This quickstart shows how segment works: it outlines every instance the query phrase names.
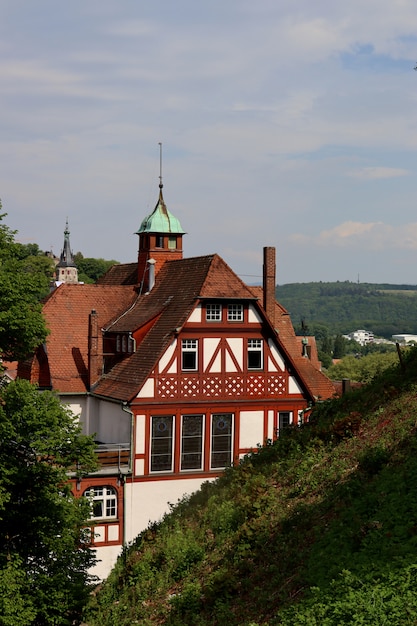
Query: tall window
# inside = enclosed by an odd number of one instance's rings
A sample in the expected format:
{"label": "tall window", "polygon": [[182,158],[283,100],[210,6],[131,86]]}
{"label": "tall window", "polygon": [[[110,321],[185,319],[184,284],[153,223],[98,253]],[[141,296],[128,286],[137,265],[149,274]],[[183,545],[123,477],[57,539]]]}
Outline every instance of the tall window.
{"label": "tall window", "polygon": [[229,321],[243,321],[243,305],[241,304],[228,304],[227,315],[228,322]]}
{"label": "tall window", "polygon": [[151,472],[173,471],[173,416],[153,416],[152,421],[151,446]]}
{"label": "tall window", "polygon": [[198,470],[202,469],[203,455],[203,415],[183,415],[182,420],[181,447],[181,470]]}
{"label": "tall window", "polygon": [[187,371],[197,371],[197,339],[182,339],[182,370]]}
{"label": "tall window", "polygon": [[289,426],[291,422],[291,412],[286,411],[284,412],[279,412],[278,426],[279,430],[280,431],[285,428]]}
{"label": "tall window", "polygon": [[212,469],[228,467],[232,461],[232,433],[233,417],[231,413],[212,414],[211,448],[211,459],[210,466]]}
{"label": "tall window", "polygon": [[253,370],[258,370],[262,369],[263,365],[262,339],[248,339],[247,349],[247,353],[248,369]]}
{"label": "tall window", "polygon": [[214,303],[210,303],[206,305],[206,320],[209,321],[221,321],[222,319],[222,308],[221,304]]}
{"label": "tall window", "polygon": [[114,488],[105,486],[94,486],[96,487],[91,487],[84,492],[84,496],[88,498],[91,504],[91,519],[100,518],[116,518],[117,514],[117,495]]}
{"label": "tall window", "polygon": [[155,240],[155,246],[159,248],[163,248],[164,246],[164,237],[161,235],[156,235]]}
{"label": "tall window", "polygon": [[177,240],[176,237],[172,236],[169,236],[168,239],[168,248],[171,250],[176,249]]}

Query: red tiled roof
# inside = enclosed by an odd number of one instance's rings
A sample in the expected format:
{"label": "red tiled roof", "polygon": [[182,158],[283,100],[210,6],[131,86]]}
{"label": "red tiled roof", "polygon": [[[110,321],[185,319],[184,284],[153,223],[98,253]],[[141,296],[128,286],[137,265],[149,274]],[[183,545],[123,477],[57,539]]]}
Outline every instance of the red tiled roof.
{"label": "red tiled roof", "polygon": [[88,346],[88,331],[89,315],[94,308],[97,312],[99,328],[118,312],[125,311],[137,295],[131,286],[110,286],[78,284],[61,284],[47,299],[43,308],[46,324],[50,332],[46,344],[47,357],[52,388],[62,393],[75,393],[86,392],[87,386]]}
{"label": "red tiled roof", "polygon": [[154,288],[148,293],[141,295],[134,307],[110,326],[111,331],[134,331],[157,315],[159,316],[138,347],[135,353],[113,367],[109,373],[102,377],[94,390],[97,394],[127,401],[136,395],[155,365],[158,359],[174,336],[175,330],[184,324],[196,303],[214,259],[219,258],[215,255],[184,259],[165,263],[158,274]]}
{"label": "red tiled roof", "polygon": [[[218,255],[191,258],[165,263],[158,275],[155,287],[150,292],[139,297],[134,306],[106,329],[116,332],[135,331],[152,319],[157,318],[155,322],[135,352],[117,365],[99,381],[94,390],[97,394],[128,401],[136,395],[173,337],[176,329],[181,328],[200,298],[237,298],[249,300],[257,300],[262,297],[262,288],[247,287],[240,279]],[[334,389],[330,381],[302,355],[299,340],[296,336],[288,312],[277,302],[275,326],[278,332],[278,341],[294,369],[299,372],[303,385],[312,398],[328,398],[334,394]],[[261,305],[258,303],[261,314],[266,315]]]}
{"label": "red tiled roof", "polygon": [[97,284],[102,285],[134,285],[138,284],[138,276],[137,263],[130,263],[128,264],[118,264],[111,266],[105,274],[98,279]]}
{"label": "red tiled roof", "polygon": [[[335,395],[335,389],[332,381],[317,368],[318,358],[311,360],[302,355],[301,338],[296,336],[289,314],[283,306],[276,302],[275,313],[275,319],[273,325],[276,329],[278,341],[281,345],[298,373],[305,388],[314,400],[319,400],[329,399]],[[260,307],[263,300],[263,291],[262,287],[251,287],[251,292],[259,297],[258,303]]]}
{"label": "red tiled roof", "polygon": [[[254,301],[261,315],[268,319],[262,306],[263,288],[247,286],[217,254],[171,261],[165,263],[159,272],[154,288],[148,293],[138,295],[132,285],[136,283],[135,264],[117,265],[103,277],[103,282],[95,285],[77,285],[63,284],[48,297],[43,310],[51,334],[47,340],[47,355],[40,350],[38,362],[29,364],[31,380],[40,375],[43,363],[43,381],[49,377],[51,386],[61,393],[85,393],[88,388],[88,320],[91,310],[97,310],[99,328],[114,332],[135,332],[146,326],[146,330],[135,352],[117,364],[97,382],[93,390],[95,394],[127,402],[135,397],[180,327],[184,324],[200,298],[236,298]],[[314,399],[331,397],[334,393],[333,384],[307,358],[302,356],[300,338],[296,337],[288,312],[277,302],[274,322],[269,321],[272,331],[276,332],[277,340],[293,371],[298,373],[306,392]],[[122,280],[123,284],[117,284],[117,280]]]}

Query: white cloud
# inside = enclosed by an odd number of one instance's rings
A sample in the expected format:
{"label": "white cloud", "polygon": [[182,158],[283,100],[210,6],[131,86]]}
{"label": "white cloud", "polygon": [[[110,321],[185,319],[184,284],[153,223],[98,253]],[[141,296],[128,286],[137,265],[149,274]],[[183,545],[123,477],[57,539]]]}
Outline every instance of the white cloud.
{"label": "white cloud", "polygon": [[410,175],[411,171],[407,170],[407,169],[377,166],[373,167],[364,167],[359,170],[349,172],[349,175],[353,177],[365,180],[384,179],[394,178],[399,177]]}
{"label": "white cloud", "polygon": [[348,221],[340,224],[331,229],[321,231],[317,236],[308,236],[299,233],[291,235],[291,239],[294,243],[306,245],[331,248],[333,250],[340,247],[354,250],[365,246],[367,250],[385,250],[389,249],[396,250],[417,250],[417,222],[405,224],[393,225],[380,222],[373,222],[369,223]]}

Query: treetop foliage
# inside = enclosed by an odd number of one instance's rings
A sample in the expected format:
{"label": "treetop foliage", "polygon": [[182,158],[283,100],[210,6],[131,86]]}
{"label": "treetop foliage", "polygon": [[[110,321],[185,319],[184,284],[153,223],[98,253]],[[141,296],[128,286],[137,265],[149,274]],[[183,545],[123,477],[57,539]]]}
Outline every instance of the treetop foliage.
{"label": "treetop foliage", "polygon": [[2,388],[0,410],[0,588],[0,612],[2,624],[49,625],[71,625],[80,614],[88,593],[90,580],[88,570],[95,560],[94,554],[89,548],[88,537],[84,528],[89,515],[88,501],[72,496],[68,479],[68,471],[81,474],[97,468],[93,438],[82,435],[77,419],[52,392],[40,392],[26,380],[18,380]]}
{"label": "treetop foliage", "polygon": [[50,263],[41,257],[25,256],[26,247],[14,241],[15,232],[1,222],[6,214],[0,214],[0,353],[5,360],[16,360],[23,359],[45,340],[47,334],[39,301],[41,297],[48,292],[49,281],[46,275]]}

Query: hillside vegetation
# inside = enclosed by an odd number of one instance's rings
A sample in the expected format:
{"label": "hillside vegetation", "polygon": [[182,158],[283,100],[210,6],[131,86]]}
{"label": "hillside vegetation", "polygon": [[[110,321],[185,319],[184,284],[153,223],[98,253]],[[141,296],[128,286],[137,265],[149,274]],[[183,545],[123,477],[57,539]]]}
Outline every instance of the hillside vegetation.
{"label": "hillside vegetation", "polygon": [[353,283],[348,281],[332,283],[297,283],[276,286],[276,298],[289,312],[295,326],[299,326],[303,321],[312,331],[317,323],[326,325],[331,333],[346,333],[362,328],[373,331],[376,335],[391,338],[392,334],[403,333],[417,334],[417,286],[401,285]]}
{"label": "hillside vegetation", "polygon": [[85,620],[91,626],[163,625],[178,626],[252,626],[268,624],[272,626],[408,625],[417,623],[417,349],[411,349],[404,357],[403,367],[393,367],[371,384],[342,398],[323,403],[314,412],[308,426],[286,429],[277,442],[271,442],[248,456],[214,483],[206,483],[200,491],[172,506],[172,512],[161,521],[145,530],[123,554],[107,581],[94,593]]}

